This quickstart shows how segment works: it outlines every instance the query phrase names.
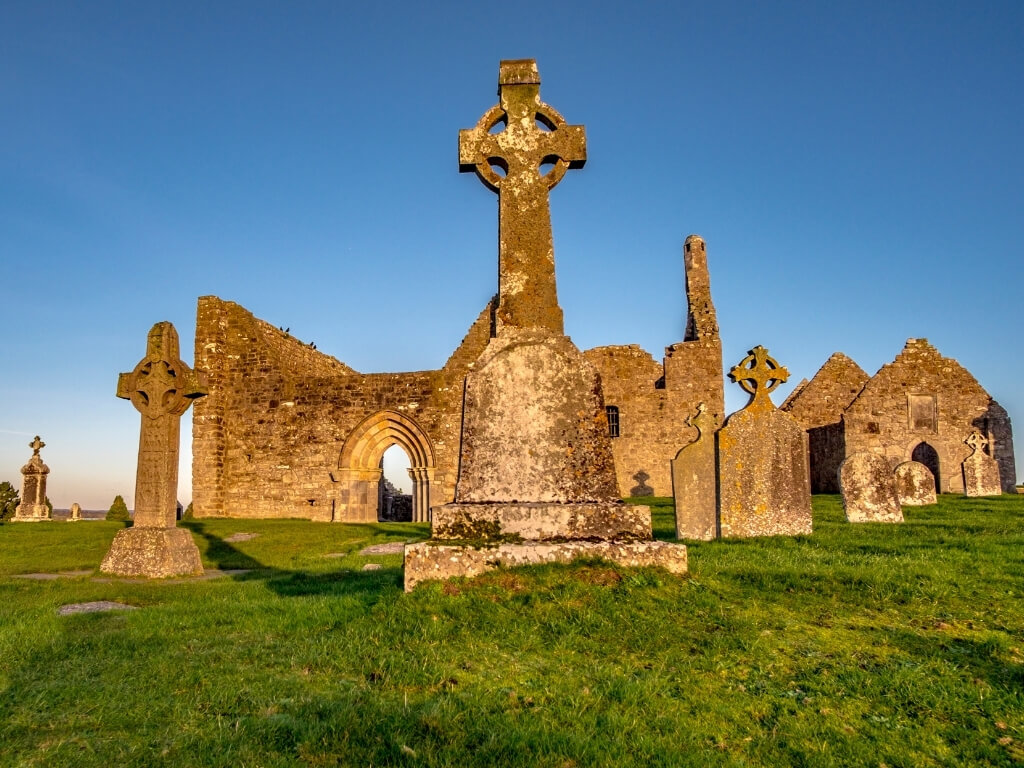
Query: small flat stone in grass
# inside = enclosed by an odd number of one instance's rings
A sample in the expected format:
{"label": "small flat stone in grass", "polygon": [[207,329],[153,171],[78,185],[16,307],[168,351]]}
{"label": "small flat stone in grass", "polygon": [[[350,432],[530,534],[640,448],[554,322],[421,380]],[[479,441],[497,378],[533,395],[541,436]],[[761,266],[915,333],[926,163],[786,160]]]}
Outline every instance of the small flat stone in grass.
{"label": "small flat stone in grass", "polygon": [[51,573],[36,573],[18,574],[12,575],[16,578],[35,580],[55,580],[61,578],[72,578],[84,576],[93,574],[93,570],[83,570],[79,571],[71,571]]}
{"label": "small flat stone in grass", "polygon": [[405,545],[404,542],[392,542],[388,543],[369,546],[359,551],[359,555],[376,555],[399,554],[403,554]]}
{"label": "small flat stone in grass", "polygon": [[227,543],[231,543],[247,541],[255,538],[259,536],[259,533],[239,532],[226,537],[223,541]]}
{"label": "small flat stone in grass", "polygon": [[136,606],[110,601],[92,601],[94,602],[77,603],[64,605],[57,609],[58,615],[63,616],[82,613],[93,613],[120,610],[136,610]]}
{"label": "small flat stone in grass", "polygon": [[380,570],[382,567],[382,565],[377,563],[365,563],[362,568],[363,571],[371,571]]}

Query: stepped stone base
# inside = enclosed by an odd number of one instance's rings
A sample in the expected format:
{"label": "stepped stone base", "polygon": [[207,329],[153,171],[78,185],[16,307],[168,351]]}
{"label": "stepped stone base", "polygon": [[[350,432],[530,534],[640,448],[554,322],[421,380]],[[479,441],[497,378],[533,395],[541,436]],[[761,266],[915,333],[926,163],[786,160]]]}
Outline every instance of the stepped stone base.
{"label": "stepped stone base", "polygon": [[568,563],[581,558],[601,558],[627,567],[658,566],[676,574],[688,573],[686,546],[658,541],[572,541],[556,543],[533,542],[521,544],[501,544],[494,547],[477,548],[441,544],[421,543],[405,546],[404,587],[407,593],[422,581],[439,580],[462,576],[473,577],[497,568],[548,563]]}
{"label": "stepped stone base", "polygon": [[637,539],[648,540],[652,538],[650,507],[620,503],[538,503],[456,503],[433,507],[432,512],[432,537],[441,540],[474,540],[483,539],[498,540],[509,537],[518,537],[528,541],[569,540],[599,540],[604,541]]}
{"label": "stepped stone base", "polygon": [[179,528],[132,527],[118,532],[100,568],[103,573],[121,576],[158,578],[165,577],[202,574],[203,570],[198,549],[188,530]]}
{"label": "stepped stone base", "polygon": [[15,515],[11,519],[12,522],[32,522],[47,521],[51,520],[49,508],[44,504],[35,505],[21,504],[16,508]]}

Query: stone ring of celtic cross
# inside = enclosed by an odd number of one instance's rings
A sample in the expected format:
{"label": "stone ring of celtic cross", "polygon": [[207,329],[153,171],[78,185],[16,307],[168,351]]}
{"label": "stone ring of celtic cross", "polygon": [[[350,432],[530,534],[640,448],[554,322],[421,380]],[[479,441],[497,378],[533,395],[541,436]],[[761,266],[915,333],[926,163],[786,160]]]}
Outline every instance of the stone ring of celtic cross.
{"label": "stone ring of celtic cross", "polygon": [[756,355],[752,353],[741,361],[734,371],[745,371],[747,375],[740,373],[736,374],[736,382],[749,394],[753,395],[759,392],[770,393],[788,378],[788,374],[776,378],[772,376],[772,372],[782,368],[774,358],[768,355],[764,355],[764,367],[760,368],[757,364]]}
{"label": "stone ring of celtic cross", "polygon": [[[569,168],[569,163],[557,155],[551,154],[540,159],[537,170],[549,191],[560,182]],[[475,164],[476,172],[484,182],[496,190],[501,186],[504,176],[496,172],[492,166],[496,166],[508,173],[508,163],[505,158],[498,156],[490,156]],[[564,117],[555,109],[541,102],[535,110],[535,119],[543,128],[533,126],[538,134],[553,133],[566,123]],[[482,116],[475,127],[478,131],[495,137],[506,130],[493,131],[500,124],[507,125],[508,115],[500,105],[495,105]],[[540,166],[549,163],[553,166],[547,173],[540,173]]]}

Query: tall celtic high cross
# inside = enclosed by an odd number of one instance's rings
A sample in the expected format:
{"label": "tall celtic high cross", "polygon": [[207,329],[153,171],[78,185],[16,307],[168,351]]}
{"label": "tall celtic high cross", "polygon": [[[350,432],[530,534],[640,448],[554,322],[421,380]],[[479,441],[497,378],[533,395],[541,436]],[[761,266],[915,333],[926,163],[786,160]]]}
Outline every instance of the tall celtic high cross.
{"label": "tall celtic high cross", "polygon": [[134,527],[175,527],[179,452],[180,419],[192,400],[207,394],[204,375],[193,370],[180,359],[178,334],[170,322],[161,322],[154,325],[148,335],[146,355],[131,372],[119,374],[117,397],[129,399],[141,415],[141,426],[136,481]]}
{"label": "tall celtic high cross", "polygon": [[499,196],[499,299],[496,322],[498,333],[504,327],[545,329],[560,334],[564,333],[562,312],[557,302],[552,235],[548,192],[563,179],[568,168],[582,168],[587,158],[584,126],[568,125],[557,111],[539,99],[540,80],[535,59],[501,61],[499,73],[499,103],[485,113],[474,128],[460,131],[459,144],[460,171],[473,171]]}

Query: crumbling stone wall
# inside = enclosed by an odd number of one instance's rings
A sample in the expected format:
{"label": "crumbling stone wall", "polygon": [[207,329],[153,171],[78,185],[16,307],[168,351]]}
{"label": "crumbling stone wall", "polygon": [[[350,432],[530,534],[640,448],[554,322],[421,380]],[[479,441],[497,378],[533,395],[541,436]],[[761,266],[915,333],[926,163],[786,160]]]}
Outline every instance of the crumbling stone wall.
{"label": "crumbling stone wall", "polygon": [[688,310],[684,340],[666,348],[663,364],[658,364],[650,354],[635,345],[607,346],[587,350],[584,355],[600,371],[606,404],[619,408],[619,436],[611,440],[620,492],[625,496],[650,494],[664,496],[672,495],[671,461],[682,447],[696,439],[697,431],[686,424],[687,417],[694,415],[700,402],[705,402],[716,430],[724,419],[724,394],[721,340],[711,295],[705,241],[692,234],[684,244],[684,261]]}
{"label": "crumbling stone wall", "polygon": [[[490,336],[492,304],[481,313],[464,340],[441,370],[390,374],[362,374],[254,316],[238,304],[206,295],[198,301],[195,358],[196,368],[208,375],[209,394],[193,413],[193,491],[195,516],[273,517],[304,517],[318,520],[351,519],[338,514],[340,507],[354,506],[358,500],[343,498],[340,486],[345,485],[345,474],[339,464],[344,445],[359,425],[379,414],[385,429],[389,423],[387,413],[398,414],[413,423],[424,438],[423,453],[434,458],[428,505],[452,500],[458,459],[463,380],[468,367],[479,355]],[[375,508],[378,478],[359,474],[367,483],[361,503]]]}
{"label": "crumbling stone wall", "polygon": [[961,463],[972,451],[964,442],[973,429],[981,431],[990,441],[989,450],[1000,466],[1000,483],[1005,491],[1012,492],[1015,484],[1015,471],[1010,420],[1006,412],[956,360],[944,357],[925,339],[908,339],[903,351],[890,363],[879,369],[844,413],[846,454],[869,451],[886,456],[894,465],[911,459],[915,447],[922,443],[932,445],[939,457],[939,492],[963,493],[964,489]]}
{"label": "crumbling stone wall", "polygon": [[842,420],[844,411],[857,396],[870,377],[853,360],[838,351],[831,356],[810,381],[803,380],[779,408],[791,415],[808,433],[809,457],[812,493],[840,493],[838,470],[847,454],[844,427]]}

